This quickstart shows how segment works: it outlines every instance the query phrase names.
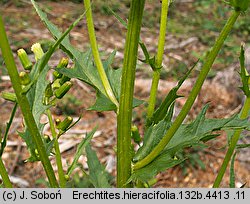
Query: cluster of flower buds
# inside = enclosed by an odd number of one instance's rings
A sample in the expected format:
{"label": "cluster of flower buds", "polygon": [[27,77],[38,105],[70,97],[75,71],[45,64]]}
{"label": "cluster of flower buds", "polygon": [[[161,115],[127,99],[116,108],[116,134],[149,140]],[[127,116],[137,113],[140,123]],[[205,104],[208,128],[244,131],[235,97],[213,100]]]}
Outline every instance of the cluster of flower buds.
{"label": "cluster of flower buds", "polygon": [[[33,65],[28,56],[26,52],[23,48],[22,48],[17,51],[17,53],[18,57],[24,69],[24,71],[21,71],[19,74],[20,82],[23,87],[26,86],[31,82],[31,77],[30,79],[29,73],[31,70],[33,66]],[[43,51],[40,44],[38,42],[31,47],[31,49],[34,53],[37,60],[38,59],[37,56],[40,56]],[[13,102],[17,102],[16,95],[13,93],[3,92],[2,95],[2,97],[6,100]]]}
{"label": "cluster of flower buds", "polygon": [[[49,84],[46,88],[44,96],[43,102],[45,105],[49,105],[51,102],[51,97],[54,96],[58,99],[60,99],[69,91],[73,84],[72,83],[70,80],[70,78],[62,74],[55,70],[53,73],[53,82]],[[68,66],[68,62],[69,62],[68,58],[62,58],[56,68],[58,69],[62,68],[66,68]]]}
{"label": "cluster of flower buds", "polygon": [[[22,86],[24,86],[28,85],[31,81],[29,74],[33,66],[33,65],[28,56],[25,50],[23,49],[19,49],[17,52],[19,59],[25,71],[20,72],[19,75],[20,81]],[[38,43],[36,43],[32,45],[31,50],[34,53],[36,61],[40,60],[44,54],[44,52],[40,44]]]}
{"label": "cluster of flower buds", "polygon": [[[53,82],[47,85],[44,95],[43,99],[43,103],[44,105],[48,105],[52,103],[53,99],[57,98],[60,99],[69,91],[73,84],[70,80],[70,78],[62,74],[55,70],[53,73]],[[24,69],[24,70],[19,73],[20,82],[23,87],[27,86],[31,83],[30,72],[32,69],[33,65],[24,49],[19,49],[17,52],[20,61]],[[36,62],[37,61],[39,61],[44,56],[44,52],[40,44],[36,43],[32,45],[31,50],[34,54]],[[2,97],[8,101],[17,102],[16,96],[14,93],[2,92]],[[56,68],[58,69],[67,67],[69,62],[68,58],[62,58]]]}

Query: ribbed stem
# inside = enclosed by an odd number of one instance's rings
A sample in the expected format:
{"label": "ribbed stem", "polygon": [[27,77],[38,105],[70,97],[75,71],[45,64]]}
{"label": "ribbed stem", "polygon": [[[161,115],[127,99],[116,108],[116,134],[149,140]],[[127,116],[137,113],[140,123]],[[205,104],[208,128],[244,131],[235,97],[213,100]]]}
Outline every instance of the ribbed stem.
{"label": "ribbed stem", "polygon": [[134,86],[136,67],[138,51],[138,47],[141,27],[143,13],[145,2],[145,0],[132,0],[130,5],[131,5],[129,17],[128,28],[126,39],[124,58],[122,74],[121,90],[120,99],[120,103],[117,122],[117,187],[130,187],[130,184],[125,185],[127,181],[131,175],[131,162],[132,158],[131,151],[131,133],[132,109],[133,102]]}
{"label": "ribbed stem", "polygon": [[[214,188],[218,188],[219,187],[224,175],[228,165],[230,161],[236,147],[238,141],[240,137],[242,130],[243,129],[240,129],[235,131],[230,142],[230,144],[224,159],[220,169],[216,178],[213,186]],[[249,116],[248,115],[250,108],[250,98],[247,98],[242,109],[241,115],[240,117],[241,119],[245,119]]]}
{"label": "ribbed stem", "polygon": [[58,186],[54,172],[49,159],[46,152],[42,139],[35,121],[28,101],[26,96],[22,94],[22,90],[20,81],[17,69],[15,63],[13,55],[9,45],[2,18],[1,14],[0,17],[0,45],[2,52],[3,57],[11,80],[12,84],[14,90],[20,107],[25,121],[32,138],[32,140],[35,144],[39,154],[41,161],[43,165],[49,181],[51,187],[58,187]]}
{"label": "ribbed stem", "polygon": [[167,21],[169,4],[169,0],[163,0],[162,3],[161,15],[160,32],[158,42],[158,49],[156,57],[156,70],[154,70],[151,88],[149,102],[147,113],[147,117],[150,118],[151,118],[154,112],[156,102],[158,87],[159,82],[160,78],[160,75],[162,64],[164,52],[165,40],[167,25]]}
{"label": "ribbed stem", "polygon": [[133,168],[135,169],[139,169],[145,166],[154,160],[161,152],[166,146],[174,135],[186,117],[192,106],[196,98],[199,93],[208,73],[209,73],[210,70],[224,42],[231,30],[238,17],[241,13],[237,11],[233,11],[233,12],[223,29],[219,36],[219,37],[216,42],[209,54],[205,63],[202,68],[200,73],[194,86],[188,98],[181,111],[172,125],[160,142],[152,151],[150,154],[140,161],[134,164]]}

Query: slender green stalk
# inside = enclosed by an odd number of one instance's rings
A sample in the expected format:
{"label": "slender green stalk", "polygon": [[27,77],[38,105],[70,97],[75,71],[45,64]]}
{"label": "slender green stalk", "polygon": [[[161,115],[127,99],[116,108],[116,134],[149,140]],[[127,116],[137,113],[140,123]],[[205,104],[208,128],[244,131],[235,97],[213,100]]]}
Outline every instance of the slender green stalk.
{"label": "slender green stalk", "polygon": [[55,155],[56,159],[57,167],[58,167],[59,183],[60,187],[65,188],[66,186],[66,181],[63,169],[62,163],[60,150],[59,146],[58,139],[54,124],[51,112],[48,108],[47,113],[47,114],[49,121],[50,127],[52,136],[54,140]]}
{"label": "slender green stalk", "polygon": [[[235,131],[230,142],[230,144],[224,159],[220,169],[213,185],[214,188],[218,188],[221,182],[224,175],[229,162],[230,161],[236,147],[238,141],[240,137],[242,130],[243,129],[240,129]],[[247,98],[242,109],[241,115],[240,117],[241,119],[245,119],[249,116],[248,115],[250,108],[250,98]]]}
{"label": "slender green stalk", "polygon": [[145,166],[150,163],[153,159],[157,157],[166,146],[174,135],[180,126],[190,110],[198,94],[199,93],[208,73],[210,70],[213,64],[215,59],[219,52],[225,40],[230,32],[240,13],[239,11],[233,11],[233,12],[223,29],[218,38],[215,44],[209,54],[205,63],[202,68],[200,73],[194,86],[189,96],[180,113],[175,120],[172,125],[158,145],[154,148],[150,154],[140,161],[134,164],[133,168],[135,169],[139,169]]}
{"label": "slender green stalk", "polygon": [[98,47],[96,40],[94,25],[93,21],[91,5],[90,0],[84,0],[84,3],[86,11],[87,24],[90,41],[91,46],[93,55],[96,65],[97,69],[103,85],[106,93],[109,98],[116,106],[118,109],[119,105],[118,102],[114,94],[108,79],[103,66],[101,59],[99,54]]}
{"label": "slender green stalk", "polygon": [[2,158],[1,159],[4,150],[6,146],[8,134],[12,123],[17,109],[18,104],[16,102],[15,104],[11,114],[9,122],[8,121],[7,126],[3,137],[3,141],[1,142],[2,137],[1,139],[0,137],[0,174],[2,178],[3,182],[7,188],[12,188],[12,185],[8,176],[7,170],[6,169],[3,163]]}
{"label": "slender green stalk", "polygon": [[11,188],[13,187],[11,182],[10,181],[7,171],[4,165],[1,156],[0,158],[0,174],[2,178],[2,180],[6,188]]}
{"label": "slender green stalk", "polygon": [[162,3],[161,15],[160,32],[158,42],[158,49],[156,57],[156,67],[157,69],[153,71],[153,76],[150,94],[149,103],[147,111],[147,117],[150,118],[152,117],[155,107],[157,94],[158,86],[160,78],[160,75],[162,64],[164,52],[165,40],[167,25],[167,21],[169,4],[169,0],[163,0]]}
{"label": "slender green stalk", "polygon": [[135,75],[137,59],[138,52],[138,48],[140,33],[145,0],[132,0],[131,3],[128,26],[125,48],[124,59],[122,74],[121,90],[120,99],[120,103],[117,121],[117,187],[130,187],[130,184],[125,185],[127,181],[131,175],[131,162],[132,158],[131,151],[131,131],[132,111],[134,87]]}
{"label": "slender green stalk", "polygon": [[0,145],[1,145],[0,150],[0,157],[1,157],[5,148],[6,147],[8,134],[12,123],[17,110],[18,105],[16,102],[15,104],[12,111],[9,122],[7,122],[6,130],[5,131],[2,142],[0,141],[1,142]]}
{"label": "slender green stalk", "polygon": [[13,55],[11,50],[9,44],[6,34],[1,14],[0,16],[0,46],[5,63],[11,80],[12,84],[14,90],[20,107],[25,121],[27,125],[29,131],[32,137],[32,139],[35,144],[39,154],[42,163],[49,180],[51,187],[58,187],[58,186],[54,172],[49,159],[46,152],[42,139],[35,121],[28,101],[26,96],[22,94],[22,89],[17,69],[15,63]]}

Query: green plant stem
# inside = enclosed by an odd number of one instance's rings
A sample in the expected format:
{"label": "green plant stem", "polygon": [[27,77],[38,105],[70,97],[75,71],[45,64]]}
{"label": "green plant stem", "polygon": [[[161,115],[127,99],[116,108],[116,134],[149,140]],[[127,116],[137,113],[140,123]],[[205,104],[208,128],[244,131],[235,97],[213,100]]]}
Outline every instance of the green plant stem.
{"label": "green plant stem", "polygon": [[0,159],[0,174],[2,178],[2,180],[6,188],[11,188],[13,187],[8,175],[7,171],[4,165],[1,156]]}
{"label": "green plant stem", "polygon": [[224,42],[231,30],[238,17],[241,13],[237,11],[233,11],[233,12],[223,29],[209,54],[205,63],[202,68],[200,73],[194,86],[188,98],[181,111],[166,134],[159,143],[152,151],[152,152],[143,159],[139,161],[133,165],[133,169],[139,169],[145,166],[151,162],[153,161],[153,159],[157,157],[166,146],[174,135],[186,117],[192,106],[196,98],[199,93],[208,73],[209,73],[210,70]]}
{"label": "green plant stem", "polygon": [[66,181],[63,169],[62,163],[60,150],[59,146],[58,139],[54,124],[51,112],[49,109],[45,112],[47,112],[47,114],[49,121],[52,136],[54,140],[54,142],[55,154],[57,166],[58,167],[59,183],[60,187],[65,188],[66,186]]}
{"label": "green plant stem", "polygon": [[12,111],[9,122],[7,122],[6,130],[5,131],[2,142],[0,140],[0,146],[1,144],[0,151],[0,157],[1,157],[5,148],[6,147],[8,134],[12,123],[17,110],[18,105],[16,102],[15,104]]}
{"label": "green plant stem", "polygon": [[115,96],[108,79],[103,66],[98,49],[98,46],[96,40],[95,32],[92,14],[91,4],[90,0],[84,0],[85,10],[86,8],[86,14],[87,24],[90,41],[92,52],[96,65],[97,69],[103,85],[106,93],[108,97],[116,106],[118,109],[119,105],[118,102]]}
{"label": "green plant stem", "polygon": [[158,49],[156,57],[156,68],[153,73],[153,77],[152,82],[150,94],[149,103],[147,111],[147,118],[151,118],[154,112],[156,101],[157,94],[159,81],[160,79],[160,75],[162,64],[164,52],[165,40],[167,25],[168,12],[169,4],[169,0],[163,0],[162,3],[161,15],[160,32],[158,42]]}
{"label": "green plant stem", "polygon": [[[242,130],[243,129],[238,129],[240,130],[236,130],[233,135],[230,142],[229,147],[226,154],[220,169],[218,173],[214,183],[213,186],[214,188],[218,188],[219,187],[224,175],[227,168],[228,164],[230,161],[236,147],[238,141],[240,137]],[[248,116],[250,108],[250,98],[247,98],[242,109],[240,118],[242,119],[246,119]]]}
{"label": "green plant stem", "polygon": [[18,103],[20,107],[25,121],[29,131],[32,137],[32,140],[35,144],[39,154],[41,161],[43,165],[49,181],[51,187],[58,187],[58,183],[57,183],[55,175],[49,159],[46,152],[42,139],[35,121],[28,101],[26,96],[22,94],[22,89],[18,73],[12,52],[9,45],[2,18],[1,14],[0,16],[0,45],[2,52],[3,57],[12,83],[12,85],[16,95]]}
{"label": "green plant stem", "polygon": [[125,48],[124,59],[122,74],[121,90],[120,99],[120,103],[117,121],[117,187],[130,187],[130,184],[125,184],[131,175],[131,162],[132,158],[131,151],[131,130],[132,112],[132,108],[134,88],[135,75],[137,59],[138,52],[138,48],[141,26],[145,0],[132,0],[131,3],[128,26]]}

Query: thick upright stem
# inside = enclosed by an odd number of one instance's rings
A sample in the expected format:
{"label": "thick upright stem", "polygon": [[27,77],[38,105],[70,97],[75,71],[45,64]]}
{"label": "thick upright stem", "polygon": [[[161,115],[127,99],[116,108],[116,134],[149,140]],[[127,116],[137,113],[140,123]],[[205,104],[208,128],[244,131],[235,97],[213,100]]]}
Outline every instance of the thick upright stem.
{"label": "thick upright stem", "polygon": [[47,110],[47,114],[49,121],[52,136],[54,140],[54,142],[55,154],[57,166],[58,167],[59,183],[60,187],[65,188],[66,186],[66,181],[63,169],[62,163],[60,150],[58,140],[57,135],[54,124],[51,112],[50,110]]}
{"label": "thick upright stem", "polygon": [[166,146],[174,135],[186,117],[192,106],[198,94],[199,93],[208,73],[210,70],[225,40],[230,32],[240,13],[239,11],[234,11],[224,27],[211,51],[210,52],[205,63],[202,68],[200,73],[194,86],[186,102],[178,116],[172,125],[158,145],[154,148],[150,154],[140,161],[134,164],[133,168],[135,169],[139,169],[145,166],[151,162],[153,161],[153,159],[157,157]]}
{"label": "thick upright stem", "polygon": [[156,57],[156,70],[154,70],[151,88],[149,102],[147,113],[147,117],[150,118],[152,117],[155,107],[157,94],[158,87],[163,58],[164,52],[165,40],[167,25],[167,21],[169,4],[169,0],[163,0],[162,2],[161,19],[160,28],[160,32],[158,42],[158,49]]}
{"label": "thick upright stem", "polygon": [[[224,175],[227,168],[228,164],[230,161],[236,147],[238,141],[240,137],[242,130],[243,129],[240,129],[235,131],[230,142],[230,144],[224,159],[220,169],[216,178],[213,186],[214,188],[218,188],[219,187]],[[248,116],[248,115],[250,108],[250,98],[247,98],[242,109],[242,110],[240,118],[242,119],[246,119]]]}
{"label": "thick upright stem", "polygon": [[57,183],[55,175],[49,159],[46,152],[42,139],[35,121],[28,101],[26,96],[22,94],[22,90],[18,73],[15,63],[13,55],[11,50],[9,44],[6,34],[1,14],[0,17],[0,46],[5,63],[11,80],[12,84],[14,90],[20,107],[25,121],[27,125],[29,131],[31,135],[32,139],[35,144],[39,154],[42,163],[49,180],[51,187],[58,187],[58,183]]}
{"label": "thick upright stem", "polygon": [[4,165],[1,156],[0,159],[0,174],[2,178],[2,180],[6,188],[11,188],[13,187],[8,175],[7,171]]}
{"label": "thick upright stem", "polygon": [[130,5],[131,5],[129,17],[128,28],[125,47],[124,61],[123,65],[121,86],[120,103],[117,122],[117,171],[117,187],[130,187],[130,185],[125,185],[127,181],[131,175],[131,162],[132,158],[131,151],[131,128],[132,112],[132,108],[134,88],[135,75],[139,41],[142,19],[145,2],[145,0],[132,0]]}
{"label": "thick upright stem", "polygon": [[108,97],[116,106],[118,108],[119,105],[117,100],[114,94],[108,79],[105,72],[101,59],[99,54],[98,47],[96,40],[94,25],[93,21],[91,5],[90,0],[84,0],[84,3],[86,11],[87,24],[90,41],[91,46],[93,55],[96,65],[98,72],[102,82],[103,86]]}

